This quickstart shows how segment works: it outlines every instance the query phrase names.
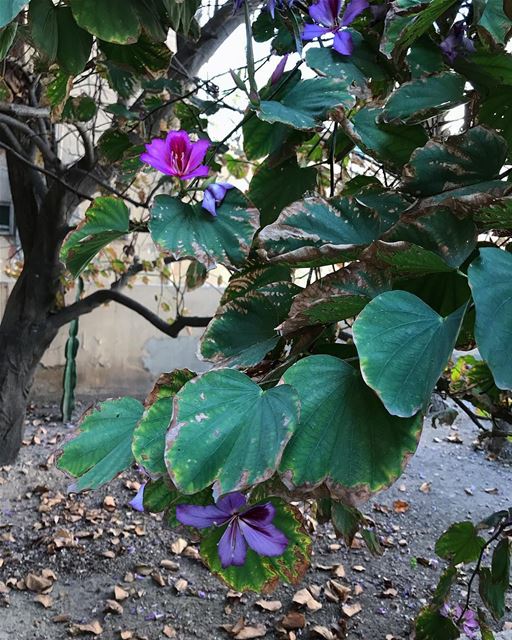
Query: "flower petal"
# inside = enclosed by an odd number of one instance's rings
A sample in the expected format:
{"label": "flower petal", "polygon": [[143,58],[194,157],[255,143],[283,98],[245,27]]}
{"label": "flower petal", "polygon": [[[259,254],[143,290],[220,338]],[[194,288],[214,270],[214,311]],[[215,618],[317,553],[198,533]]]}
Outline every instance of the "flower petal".
{"label": "flower petal", "polygon": [[144,153],[140,155],[140,160],[145,163],[148,164],[159,171],[165,174],[173,176],[177,175],[172,166],[169,165],[165,160],[155,156],[148,153]]}
{"label": "flower petal", "polygon": [[178,176],[183,180],[187,180],[196,177],[207,177],[209,172],[209,167],[205,165],[200,165],[200,166],[189,172],[184,175]]}
{"label": "flower petal", "polygon": [[182,130],[176,131],[172,130],[167,133],[166,139],[166,144],[169,150],[182,152],[188,149],[192,146],[189,135],[186,131]]}
{"label": "flower petal", "polygon": [[331,32],[331,29],[314,24],[306,24],[301,34],[301,38],[304,40],[311,40]]}
{"label": "flower petal", "polygon": [[319,0],[318,2],[312,5],[309,9],[309,14],[314,21],[326,27],[332,27],[336,26],[338,17],[341,9],[341,4],[342,0]]}
{"label": "flower petal", "polygon": [[247,550],[247,544],[241,532],[237,518],[229,524],[220,540],[218,544],[218,552],[222,567],[225,568],[231,565],[242,566],[245,562]]}
{"label": "flower petal", "polygon": [[249,509],[241,514],[243,520],[252,526],[261,527],[272,523],[272,521],[275,516],[275,507],[270,503],[259,504],[249,508]]}
{"label": "flower petal", "polygon": [[283,554],[288,544],[288,540],[284,534],[272,524],[261,527],[254,527],[240,518],[239,525],[245,539],[250,548],[260,555],[265,556],[278,556]]}
{"label": "flower petal", "polygon": [[181,504],[176,506],[176,517],[178,521],[185,525],[194,527],[199,529],[224,524],[230,517],[215,505],[200,506],[189,504]]}
{"label": "flower petal", "polygon": [[225,495],[219,498],[216,503],[216,506],[220,509],[226,514],[231,516],[239,512],[241,508],[245,507],[247,500],[245,495],[240,492],[234,492]]}
{"label": "flower petal", "polygon": [[281,78],[284,72],[287,62],[289,54],[285,54],[281,59],[274,70],[271,76],[270,80],[271,84],[276,84]]}
{"label": "flower petal", "polygon": [[147,483],[143,483],[140,487],[135,496],[129,503],[132,508],[143,513],[144,509],[143,502],[144,490]]}
{"label": "flower petal", "polygon": [[351,24],[361,13],[369,7],[369,3],[368,0],[350,0],[346,6],[345,10],[343,14],[342,22],[342,26],[347,26]]}
{"label": "flower petal", "polygon": [[216,207],[216,200],[214,196],[208,188],[204,193],[202,204],[202,208],[203,208],[207,211],[213,216],[217,216]]}
{"label": "flower petal", "polygon": [[349,31],[338,31],[335,35],[333,45],[333,49],[339,53],[348,56],[352,54],[354,47],[352,37]]}
{"label": "flower petal", "polygon": [[210,141],[202,139],[192,144],[187,166],[187,171],[193,170],[200,165],[203,160],[210,145]]}

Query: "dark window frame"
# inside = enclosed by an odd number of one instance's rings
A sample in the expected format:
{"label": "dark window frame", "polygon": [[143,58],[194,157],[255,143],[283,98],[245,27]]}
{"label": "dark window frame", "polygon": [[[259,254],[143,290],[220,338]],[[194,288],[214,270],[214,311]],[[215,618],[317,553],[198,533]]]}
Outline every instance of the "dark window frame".
{"label": "dark window frame", "polygon": [[7,201],[0,201],[0,207],[9,207],[9,225],[0,225],[0,236],[14,236],[14,213],[12,203]]}

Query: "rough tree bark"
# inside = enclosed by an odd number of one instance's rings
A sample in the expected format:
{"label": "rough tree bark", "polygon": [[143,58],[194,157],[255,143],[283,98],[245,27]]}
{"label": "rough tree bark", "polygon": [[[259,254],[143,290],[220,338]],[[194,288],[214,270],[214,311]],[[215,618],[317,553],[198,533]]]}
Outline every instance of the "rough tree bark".
{"label": "rough tree bark", "polygon": [[[64,186],[62,181],[86,196],[94,194],[98,186],[95,177],[107,182],[114,176],[94,175],[98,168],[90,166],[91,157],[85,157],[73,168],[64,173],[46,140],[38,119],[45,113],[38,113],[39,106],[29,97],[36,92],[28,88],[21,104],[10,105],[0,110],[0,141],[4,149],[14,149],[6,152],[16,221],[24,256],[24,268],[9,298],[0,326],[0,465],[11,464],[16,458],[22,443],[24,419],[29,396],[37,366],[56,335],[60,326],[110,300],[123,304],[143,315],[158,328],[174,338],[184,326],[206,326],[208,318],[178,318],[173,325],[168,325],[142,306],[119,292],[117,285],[106,291],[99,291],[62,311],[56,310],[56,302],[60,287],[59,281],[62,268],[59,258],[60,249],[67,230],[68,217],[83,198]],[[240,23],[242,12],[233,17],[230,1],[219,10],[205,26],[200,40],[192,46],[183,41],[177,56],[189,75],[193,76]],[[46,179],[36,169],[34,143],[38,143],[38,151],[45,159]],[[53,180],[47,173],[51,168],[63,181]],[[28,162],[24,162],[19,158],[20,153],[27,156]],[[84,169],[91,173],[84,176]]]}

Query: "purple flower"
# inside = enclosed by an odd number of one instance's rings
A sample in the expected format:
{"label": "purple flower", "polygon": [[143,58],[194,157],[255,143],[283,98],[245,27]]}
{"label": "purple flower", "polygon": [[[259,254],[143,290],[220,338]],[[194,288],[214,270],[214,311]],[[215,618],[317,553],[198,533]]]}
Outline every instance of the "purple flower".
{"label": "purple flower", "polygon": [[245,562],[248,546],[261,556],[281,556],[289,543],[286,536],[272,524],[275,514],[275,509],[271,502],[248,507],[246,503],[246,498],[242,493],[236,492],[219,498],[215,505],[204,506],[188,505],[183,504],[176,507],[176,518],[183,524],[200,529],[215,526],[227,526],[218,544],[218,552],[222,567],[225,568],[231,565],[242,566]]}
{"label": "purple flower", "polygon": [[142,483],[134,498],[128,504],[134,509],[138,511],[143,512],[144,511],[143,500],[146,483]]}
{"label": "purple flower", "polygon": [[228,190],[234,188],[230,183],[212,183],[205,189],[203,198],[202,207],[208,211],[213,216],[217,215],[216,207],[222,203]]}
{"label": "purple flower", "polygon": [[464,613],[462,608],[459,604],[451,608],[446,602],[440,610],[440,614],[447,618],[451,618],[457,625],[461,625],[463,633],[472,640],[478,637],[478,633],[480,626],[474,611],[468,608]]}
{"label": "purple flower", "polygon": [[165,140],[155,139],[146,145],[146,152],[141,155],[139,159],[165,174],[178,177],[182,180],[186,180],[196,177],[206,177],[209,170],[207,166],[202,164],[210,143],[206,140],[200,140],[194,143],[190,139],[187,131],[170,131]]}
{"label": "purple flower", "polygon": [[326,34],[330,33],[334,34],[333,49],[343,55],[351,55],[353,51],[353,42],[350,32],[344,28],[348,26],[369,6],[368,0],[350,0],[346,5],[343,14],[340,18],[342,0],[319,0],[309,8],[309,14],[315,24],[306,24],[301,35],[303,40],[311,40]]}
{"label": "purple flower", "polygon": [[453,64],[458,55],[466,56],[466,54],[475,52],[475,46],[472,40],[467,37],[465,33],[466,29],[464,21],[459,21],[453,25],[448,35],[440,44],[441,49],[451,64]]}
{"label": "purple flower", "polygon": [[285,54],[281,59],[272,74],[270,80],[272,85],[276,84],[281,78],[284,72],[287,62],[289,54]]}

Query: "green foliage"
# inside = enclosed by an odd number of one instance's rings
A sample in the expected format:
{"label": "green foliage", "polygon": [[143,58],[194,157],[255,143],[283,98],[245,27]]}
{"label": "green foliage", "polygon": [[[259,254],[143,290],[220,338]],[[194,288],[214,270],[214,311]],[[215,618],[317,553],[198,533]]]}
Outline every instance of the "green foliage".
{"label": "green foliage", "polygon": [[460,522],[452,525],[437,541],[435,548],[436,553],[441,557],[448,560],[455,565],[462,563],[469,563],[477,560],[479,556],[485,541],[478,533],[474,525],[470,522]]}
{"label": "green foliage", "polygon": [[299,400],[296,392],[289,385],[283,385],[264,391],[245,374],[231,369],[221,369],[209,372],[186,384],[177,395],[171,428],[167,438],[166,453],[166,463],[173,482],[184,493],[195,493],[213,483],[217,494],[224,494],[263,482],[272,476],[276,470],[285,445],[290,438],[297,424],[299,408]]}
{"label": "green foliage", "polygon": [[198,204],[194,205],[186,204],[176,198],[163,195],[156,197],[151,211],[150,231],[154,242],[164,250],[177,258],[194,258],[208,268],[214,267],[217,262],[224,265],[242,266],[250,251],[252,239],[258,227],[259,213],[243,195],[239,190],[232,189],[227,194],[221,206],[217,209],[218,215],[214,218]]}
{"label": "green foliage", "polygon": [[89,489],[95,489],[110,481],[117,475],[129,467],[134,461],[131,446],[133,432],[143,412],[143,404],[132,398],[125,398],[104,402],[84,416],[78,428],[78,435],[63,445],[61,453],[57,461],[57,467],[77,479],[72,486],[72,491],[83,491]]}
{"label": "green foliage", "polygon": [[5,26],[15,18],[18,14],[31,0],[3,0],[0,7],[0,28]]}
{"label": "green foliage", "polygon": [[498,543],[493,552],[491,568],[484,567],[480,569],[479,576],[479,591],[482,599],[496,620],[502,618],[505,612],[505,594],[509,586],[510,566],[510,544],[508,539],[504,538]]}
{"label": "green foliage", "polygon": [[68,237],[63,246],[61,255],[69,270],[75,278],[79,276],[98,252],[113,241],[124,236],[129,230],[129,219],[130,213],[124,201],[114,197],[103,197],[96,199],[86,213],[85,220]]}
{"label": "green foliage", "polygon": [[300,512],[293,506],[273,497],[271,501],[276,509],[276,513],[273,523],[288,537],[288,545],[283,555],[278,557],[266,557],[258,555],[252,549],[248,549],[246,562],[242,567],[232,566],[224,569],[221,566],[217,551],[217,545],[223,532],[222,528],[213,528],[201,541],[201,555],[211,571],[219,577],[231,588],[240,592],[251,590],[267,593],[275,589],[281,580],[291,584],[296,584],[301,581],[307,569],[311,552],[311,541],[302,524]]}

